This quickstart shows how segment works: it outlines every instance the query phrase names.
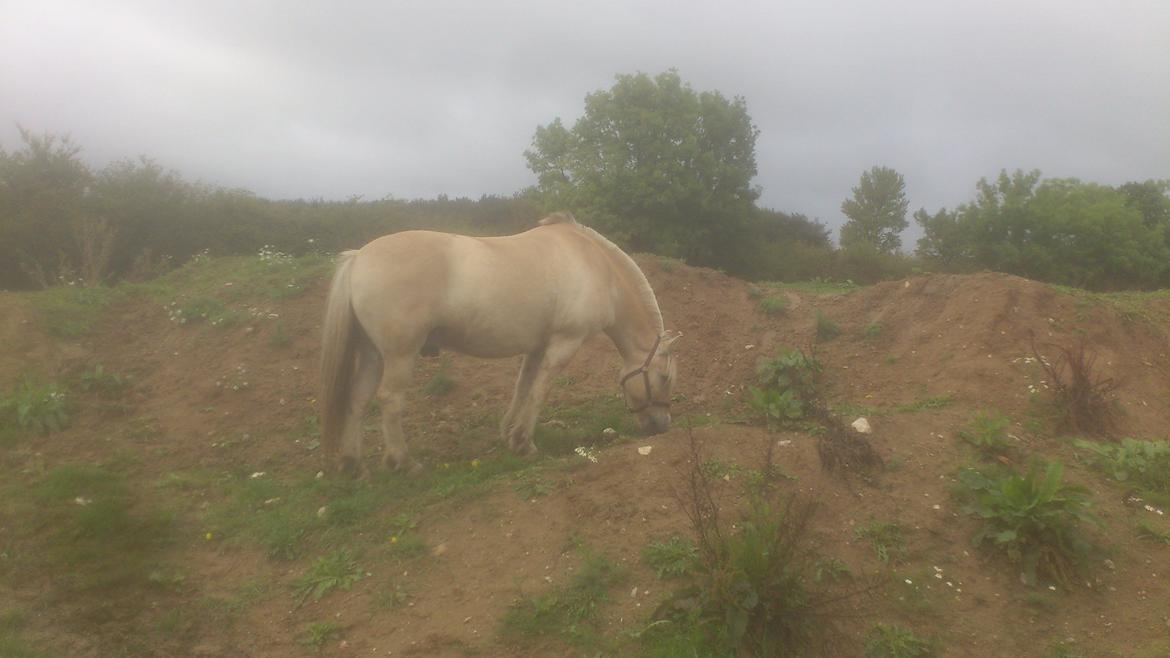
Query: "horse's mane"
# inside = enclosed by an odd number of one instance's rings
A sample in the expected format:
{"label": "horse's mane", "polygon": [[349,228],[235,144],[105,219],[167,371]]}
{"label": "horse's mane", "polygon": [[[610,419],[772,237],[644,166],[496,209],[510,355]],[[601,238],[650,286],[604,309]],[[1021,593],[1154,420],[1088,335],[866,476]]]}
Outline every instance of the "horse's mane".
{"label": "horse's mane", "polygon": [[654,293],[644,274],[633,259],[615,244],[595,230],[576,221],[572,213],[561,211],[552,214],[539,221],[540,225],[548,225],[566,223],[572,225],[605,250],[613,259],[632,279],[637,289],[644,307],[654,320],[657,331],[661,336],[664,327],[661,313]]}

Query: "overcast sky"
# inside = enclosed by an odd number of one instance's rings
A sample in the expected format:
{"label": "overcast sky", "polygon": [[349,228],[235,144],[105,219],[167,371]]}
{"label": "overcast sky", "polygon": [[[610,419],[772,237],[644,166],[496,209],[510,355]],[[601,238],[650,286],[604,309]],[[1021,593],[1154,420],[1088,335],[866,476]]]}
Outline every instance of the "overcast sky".
{"label": "overcast sky", "polygon": [[248,189],[270,198],[350,198],[508,195],[535,182],[522,157],[536,127],[560,116],[570,126],[581,114],[586,93],[612,86],[616,74],[676,69],[693,88],[743,97],[760,132],[757,154],[762,205],[841,225],[840,204],[864,170],[875,165],[894,166],[906,179],[911,209],[956,205],[972,198],[975,181],[1005,168],[1040,169],[1047,177],[1074,177],[1109,184],[1170,176],[1170,0],[883,0],[588,2],[453,0],[311,2],[234,0],[187,2],[0,0],[0,149],[19,148],[17,127],[72,136],[93,166],[145,154],[190,180]]}

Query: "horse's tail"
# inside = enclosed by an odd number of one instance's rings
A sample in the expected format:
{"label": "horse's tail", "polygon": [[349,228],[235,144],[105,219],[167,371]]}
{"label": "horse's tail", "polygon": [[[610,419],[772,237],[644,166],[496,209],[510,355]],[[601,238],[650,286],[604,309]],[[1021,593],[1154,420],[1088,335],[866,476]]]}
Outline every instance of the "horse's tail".
{"label": "horse's tail", "polygon": [[340,261],[333,276],[327,300],[322,332],[322,351],[320,367],[320,380],[321,388],[319,397],[322,441],[327,458],[331,462],[336,457],[338,445],[345,425],[349,407],[354,373],[355,349],[362,329],[357,323],[351,304],[350,289],[350,275],[356,251],[345,251],[340,254]]}

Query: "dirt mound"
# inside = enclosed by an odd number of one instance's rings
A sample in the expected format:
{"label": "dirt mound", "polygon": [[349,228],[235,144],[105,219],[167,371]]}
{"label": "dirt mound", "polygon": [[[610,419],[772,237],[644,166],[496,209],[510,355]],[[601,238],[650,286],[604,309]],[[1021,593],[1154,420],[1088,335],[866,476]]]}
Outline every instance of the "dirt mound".
{"label": "dirt mound", "polygon": [[[931,582],[932,623],[891,603],[878,616],[941,629],[951,656],[1020,655],[1038,649],[1034,638],[1075,636],[1092,647],[1125,647],[1126,638],[1156,639],[1164,610],[1141,602],[1119,612],[1134,591],[1164,602],[1170,587],[1147,573],[1143,545],[1118,538],[1113,559],[1118,565],[1087,596],[1068,595],[1057,615],[1024,607],[1014,577],[968,550],[972,524],[948,503],[947,484],[956,467],[972,459],[952,434],[979,409],[995,408],[1014,418],[1013,435],[1030,453],[1068,455],[1067,446],[1029,424],[1042,415],[1048,375],[1033,359],[1032,344],[1047,358],[1083,339],[1096,356],[1100,374],[1120,380],[1121,432],[1137,437],[1165,438],[1170,410],[1170,301],[1111,301],[1001,274],[920,276],[858,289],[754,286],[713,271],[651,256],[636,256],[658,297],[668,329],[681,330],[677,427],[665,435],[600,449],[599,463],[575,462],[550,468],[537,482],[514,481],[471,499],[453,498],[427,507],[416,531],[426,536],[429,563],[374,562],[364,587],[293,610],[286,589],[310,565],[307,557],[292,564],[266,559],[261,549],[199,540],[209,513],[230,496],[210,483],[174,501],[194,540],[174,550],[188,570],[184,587],[158,596],[164,603],[120,621],[95,622],[85,603],[47,607],[35,593],[52,579],[0,581],[0,595],[38,612],[27,633],[76,656],[120,652],[139,627],[162,624],[167,604],[185,610],[239,592],[241,581],[266,580],[283,588],[233,613],[240,619],[228,628],[194,623],[186,634],[145,639],[140,654],[283,655],[312,652],[290,640],[321,619],[337,619],[350,653],[409,655],[544,655],[562,652],[559,644],[535,647],[498,636],[499,618],[518,594],[539,592],[566,582],[580,562],[572,543],[601,547],[632,571],[631,580],[605,613],[604,630],[615,632],[642,621],[669,587],[639,563],[646,542],[688,530],[674,493],[686,460],[687,421],[713,457],[728,463],[751,464],[767,444],[781,438],[780,464],[795,490],[823,501],[817,539],[858,573],[874,569],[872,550],[854,531],[873,519],[897,519],[911,536],[908,555],[896,571],[907,581]],[[35,312],[20,295],[0,295],[0,384],[6,388],[25,372],[63,381],[96,364],[131,377],[130,392],[115,403],[83,395],[69,431],[28,439],[5,450],[3,465],[32,482],[51,464],[128,459],[139,465],[133,480],[145,491],[160,492],[160,480],[194,482],[312,474],[322,466],[316,436],[316,361],[326,281],[321,279],[299,294],[241,306],[235,325],[179,324],[159,300],[130,294],[117,298],[91,333],[64,342],[43,335]],[[873,443],[892,466],[875,489],[846,485],[820,472],[813,438],[746,425],[745,388],[755,383],[757,362],[785,346],[809,349],[825,364],[830,403],[840,414],[865,414],[874,425]],[[499,452],[494,425],[508,402],[520,360],[485,361],[446,354],[420,361],[405,421],[413,451],[434,470]],[[618,411],[618,357],[606,338],[597,336],[584,346],[551,390],[544,418]],[[1120,495],[1098,499],[1100,515],[1133,525]],[[818,316],[839,325],[840,337],[818,341]],[[409,606],[381,591],[391,581],[409,586]],[[760,296],[784,298],[785,311],[768,315],[760,306]],[[258,495],[255,515],[280,504],[279,494]],[[450,381],[450,392],[426,392],[437,376]],[[0,549],[24,544],[0,530]],[[943,568],[952,582],[932,583]],[[1074,479],[1093,484],[1092,474],[1076,473]]]}

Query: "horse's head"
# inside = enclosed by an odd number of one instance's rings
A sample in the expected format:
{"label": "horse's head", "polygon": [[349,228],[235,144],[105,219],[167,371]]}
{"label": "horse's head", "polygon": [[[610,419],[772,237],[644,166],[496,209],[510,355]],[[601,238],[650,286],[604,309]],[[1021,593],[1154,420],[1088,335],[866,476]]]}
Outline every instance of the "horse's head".
{"label": "horse's head", "polygon": [[682,334],[668,331],[656,338],[653,346],[641,364],[634,367],[629,367],[624,371],[620,381],[628,408],[637,415],[640,428],[651,435],[664,432],[669,428],[671,420],[670,409],[672,391],[676,370],[675,360],[672,354],[672,345]]}

